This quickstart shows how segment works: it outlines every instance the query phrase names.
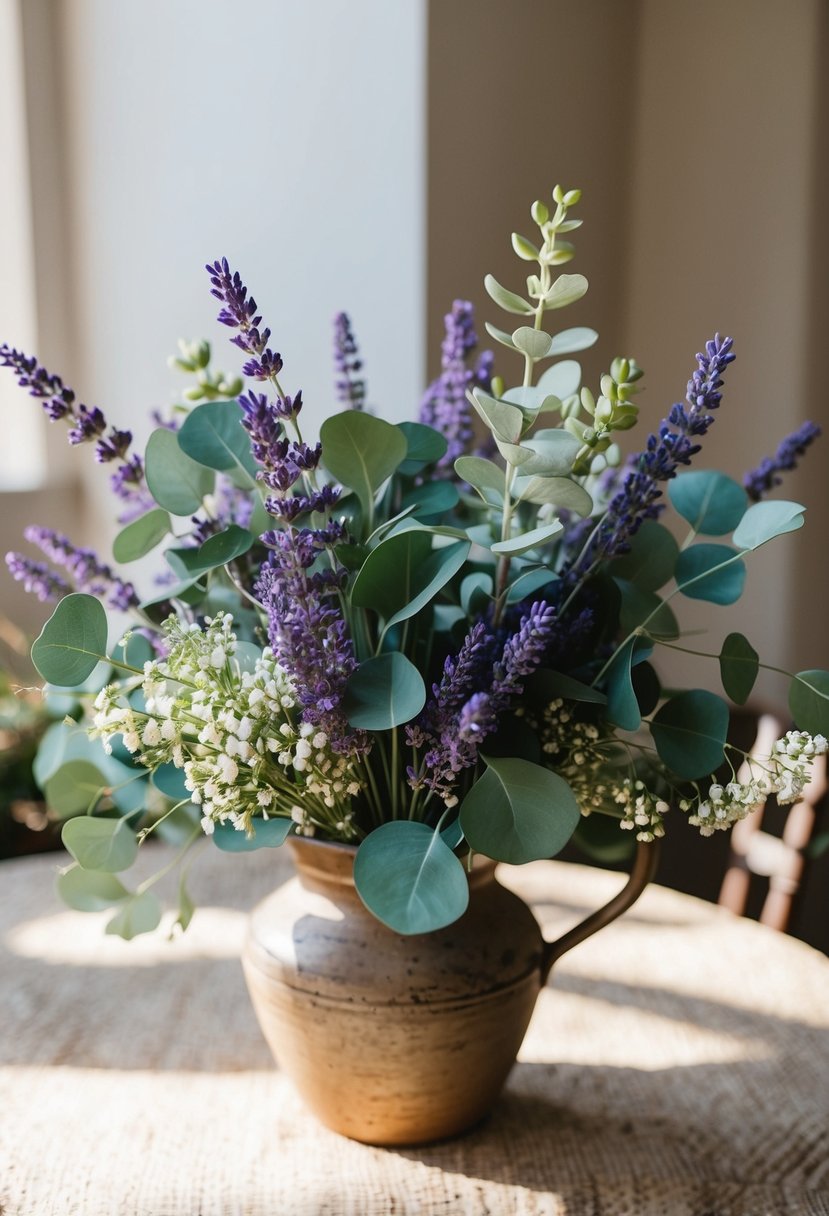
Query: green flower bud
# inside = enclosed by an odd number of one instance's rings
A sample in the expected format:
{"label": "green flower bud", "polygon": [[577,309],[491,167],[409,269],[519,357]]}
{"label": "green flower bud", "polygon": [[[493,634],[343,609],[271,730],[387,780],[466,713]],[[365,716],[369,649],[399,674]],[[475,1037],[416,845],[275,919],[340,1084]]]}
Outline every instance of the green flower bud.
{"label": "green flower bud", "polygon": [[575,206],[580,200],[582,191],[579,189],[569,190],[564,196],[563,201],[565,206],[570,207]]}
{"label": "green flower bud", "polygon": [[195,345],[193,360],[198,368],[206,368],[210,362],[211,352],[210,344],[205,339]]}
{"label": "green flower bud", "polygon": [[617,384],[622,384],[628,381],[630,369],[630,365],[628,359],[617,357],[612,360],[610,372]]}
{"label": "green flower bud", "polygon": [[503,396],[505,389],[505,382],[501,376],[494,376],[491,381],[492,395],[496,398],[500,398]]}
{"label": "green flower bud", "polygon": [[602,393],[606,398],[612,401],[616,399],[617,390],[616,385],[612,376],[606,373],[601,376],[600,384]]}
{"label": "green flower bud", "polygon": [[595,399],[588,386],[582,386],[580,393],[580,398],[581,404],[587,413],[592,416],[595,414],[596,404]]}
{"label": "green flower bud", "polygon": [[612,401],[605,396],[601,396],[597,403],[595,411],[595,422],[605,427],[609,425],[614,414],[614,409]]}
{"label": "green flower bud", "polygon": [[561,186],[557,184],[553,189],[552,196],[554,200],[557,204],[562,204],[564,201],[564,192]]}

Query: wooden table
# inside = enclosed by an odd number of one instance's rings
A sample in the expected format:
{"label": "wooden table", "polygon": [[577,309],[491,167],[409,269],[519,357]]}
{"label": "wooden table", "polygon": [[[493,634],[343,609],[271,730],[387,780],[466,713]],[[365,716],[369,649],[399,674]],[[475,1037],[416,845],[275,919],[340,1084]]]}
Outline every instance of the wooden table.
{"label": "wooden table", "polygon": [[[237,961],[248,907],[287,875],[288,858],[273,850],[235,858],[207,848],[192,877],[199,910],[188,934],[170,943],[162,935],[128,944],[101,935],[106,914],[81,915],[61,908],[51,890],[58,859],[50,856],[0,863],[0,1208],[6,1216],[420,1216],[651,1216],[764,1216],[829,1214],[829,961],[806,946],[685,896],[653,886],[627,916],[562,959],[542,997],[506,1094],[488,1123],[457,1141],[412,1150],[378,1150],[346,1140],[316,1125],[272,1063],[254,1020]],[[519,870],[503,868],[502,879],[529,898],[548,931],[558,933],[619,888],[620,875],[541,861]]]}

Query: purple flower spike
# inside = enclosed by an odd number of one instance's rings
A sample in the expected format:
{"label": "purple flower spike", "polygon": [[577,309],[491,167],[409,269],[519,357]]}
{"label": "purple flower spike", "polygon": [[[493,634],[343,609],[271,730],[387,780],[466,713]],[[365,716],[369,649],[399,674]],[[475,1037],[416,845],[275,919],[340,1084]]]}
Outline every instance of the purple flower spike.
{"label": "purple flower spike", "polygon": [[447,451],[437,464],[437,468],[448,472],[452,470],[455,460],[469,450],[473,436],[471,410],[466,395],[473,383],[488,388],[492,370],[492,357],[490,351],[482,354],[474,371],[467,367],[468,357],[478,344],[474,326],[474,306],[467,301],[456,300],[445,318],[445,336],[442,344],[441,375],[428,387],[421,403],[419,421],[439,431],[448,441]]}
{"label": "purple flower spike", "polygon": [[334,317],[334,363],[336,375],[336,391],[338,401],[346,408],[361,410],[365,409],[366,389],[366,381],[358,375],[363,366],[348,314],[341,312]]}
{"label": "purple flower spike", "polygon": [[43,602],[58,600],[73,590],[67,581],[53,571],[44,563],[35,561],[15,552],[8,552],[5,559],[12,577],[23,584],[25,590],[36,595],[39,600]]}
{"label": "purple flower spike", "polygon": [[810,421],[807,421],[781,441],[774,456],[764,458],[758,467],[745,475],[743,484],[750,498],[756,502],[782,482],[781,473],[796,468],[798,460],[821,433],[821,428]]}
{"label": "purple flower spike", "polygon": [[23,531],[26,539],[39,547],[48,558],[67,571],[73,579],[77,589],[98,596],[105,597],[110,607],[123,611],[138,606],[139,598],[133,585],[118,578],[110,568],[102,562],[92,550],[75,546],[69,539],[48,528],[31,525]]}

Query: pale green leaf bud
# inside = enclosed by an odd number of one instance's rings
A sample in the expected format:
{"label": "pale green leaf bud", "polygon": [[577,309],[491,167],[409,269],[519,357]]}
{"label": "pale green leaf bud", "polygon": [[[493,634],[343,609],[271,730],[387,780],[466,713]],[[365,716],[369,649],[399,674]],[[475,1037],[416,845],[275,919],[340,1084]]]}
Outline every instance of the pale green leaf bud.
{"label": "pale green leaf bud", "polygon": [[543,202],[536,200],[531,209],[531,214],[534,221],[540,226],[544,225],[549,220],[549,209]]}
{"label": "pale green leaf bud", "polygon": [[580,189],[569,190],[564,196],[563,201],[565,206],[570,207],[574,206],[580,201],[582,193]]}
{"label": "pale green leaf bud", "polygon": [[596,406],[595,398],[590,390],[587,386],[582,386],[580,393],[581,404],[587,413],[593,416],[595,412]]}
{"label": "pale green leaf bud", "polygon": [[513,233],[511,238],[513,247],[518,256],[524,260],[531,261],[537,261],[539,258],[539,250],[526,238],[517,233]]}
{"label": "pale green leaf bud", "polygon": [[630,366],[628,359],[617,357],[612,360],[610,372],[614,380],[619,384],[628,382]]}
{"label": "pale green leaf bud", "polygon": [[564,420],[564,428],[575,437],[583,441],[584,435],[588,428],[577,418],[570,416]]}
{"label": "pale green leaf bud", "polygon": [[198,368],[206,368],[210,361],[211,353],[210,343],[205,340],[203,340],[194,345],[194,354],[193,358],[195,363]]}
{"label": "pale green leaf bud", "polygon": [[541,284],[539,277],[535,275],[530,275],[527,279],[527,293],[531,298],[540,299],[545,295],[544,290]]}
{"label": "pale green leaf bud", "polygon": [[562,418],[577,417],[581,409],[581,402],[578,394],[574,394],[562,400],[561,410]]}
{"label": "pale green leaf bud", "polygon": [[183,395],[186,400],[193,402],[199,401],[205,396],[203,389],[198,386],[193,386],[184,390]]}
{"label": "pale green leaf bud", "polygon": [[494,376],[491,381],[492,395],[497,398],[501,398],[505,391],[505,382],[501,376]]}
{"label": "pale green leaf bud", "polygon": [[596,423],[606,427],[610,423],[614,413],[614,409],[612,401],[605,396],[601,396],[597,402],[594,416]]}
{"label": "pale green leaf bud", "polygon": [[554,200],[557,204],[562,204],[564,201],[564,192],[561,186],[557,184],[553,189],[552,196]]}
{"label": "pale green leaf bud", "polygon": [[617,443],[610,443],[605,453],[605,458],[608,466],[616,468],[620,465],[622,457],[621,449]]}
{"label": "pale green leaf bud", "polygon": [[611,375],[604,373],[601,377],[600,383],[602,394],[611,401],[615,399],[617,394],[617,387]]}

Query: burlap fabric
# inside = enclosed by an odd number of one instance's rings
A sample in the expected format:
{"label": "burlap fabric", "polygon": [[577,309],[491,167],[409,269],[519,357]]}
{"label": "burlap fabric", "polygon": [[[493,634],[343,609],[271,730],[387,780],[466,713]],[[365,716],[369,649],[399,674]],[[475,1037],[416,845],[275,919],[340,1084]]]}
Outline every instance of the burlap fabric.
{"label": "burlap fabric", "polygon": [[[105,914],[85,916],[61,909],[51,891],[56,859],[47,857],[0,864],[0,1204],[6,1216],[468,1216],[760,1216],[829,1214],[829,962],[808,947],[687,897],[653,887],[627,916],[563,958],[544,992],[503,1101],[487,1123],[461,1140],[424,1148],[388,1151],[358,1145],[320,1128],[304,1111],[286,1080],[275,1071],[252,1015],[238,961],[246,908],[286,877],[287,858],[272,850],[234,859],[207,848],[191,880],[200,908],[189,934],[171,944],[162,938],[125,943],[101,935]],[[620,876],[545,861],[502,876],[530,900],[550,933],[557,933],[618,889]]]}

